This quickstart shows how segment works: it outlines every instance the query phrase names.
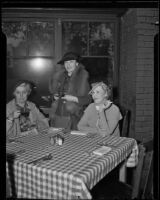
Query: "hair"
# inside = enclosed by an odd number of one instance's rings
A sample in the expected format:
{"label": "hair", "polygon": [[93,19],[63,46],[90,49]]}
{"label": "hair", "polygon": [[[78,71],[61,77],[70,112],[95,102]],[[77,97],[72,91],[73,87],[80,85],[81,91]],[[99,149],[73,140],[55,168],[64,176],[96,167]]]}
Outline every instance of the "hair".
{"label": "hair", "polygon": [[29,96],[31,94],[32,90],[32,85],[30,81],[26,80],[19,80],[14,87],[13,92],[13,96],[15,92],[15,90],[18,88],[16,87],[22,86],[20,87],[25,87],[27,91],[27,95]]}
{"label": "hair", "polygon": [[96,82],[91,84],[92,88],[90,92],[88,93],[91,94],[92,94],[93,90],[99,86],[101,86],[104,91],[107,92],[107,98],[108,100],[111,96],[112,89],[111,85],[108,85],[101,81],[102,82]]}

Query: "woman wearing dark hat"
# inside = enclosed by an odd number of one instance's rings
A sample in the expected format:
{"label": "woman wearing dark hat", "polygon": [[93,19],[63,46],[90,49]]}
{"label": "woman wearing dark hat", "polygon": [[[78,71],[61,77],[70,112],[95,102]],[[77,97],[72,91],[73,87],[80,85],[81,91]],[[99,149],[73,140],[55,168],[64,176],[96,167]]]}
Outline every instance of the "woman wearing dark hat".
{"label": "woman wearing dark hat", "polygon": [[63,67],[53,74],[50,80],[49,87],[49,89],[53,97],[53,100],[50,113],[51,126],[56,127],[61,127],[65,128],[69,130],[77,129],[77,124],[81,117],[84,109],[91,101],[91,99],[88,93],[90,89],[89,83],[88,80],[89,76],[83,65],[79,62],[80,58],[76,53],[70,52],[66,53],[63,57],[58,63],[59,64],[63,65]]}
{"label": "woman wearing dark hat", "polygon": [[23,135],[27,133],[28,131],[35,130],[41,131],[45,129],[49,128],[49,126],[48,121],[38,109],[35,105],[35,104],[27,100],[32,90],[32,83],[31,85],[29,81],[25,81],[21,80],[23,81],[18,81],[14,88],[13,94],[15,98],[8,103],[7,102],[6,110],[7,108],[6,115],[6,119],[7,137],[15,137]]}

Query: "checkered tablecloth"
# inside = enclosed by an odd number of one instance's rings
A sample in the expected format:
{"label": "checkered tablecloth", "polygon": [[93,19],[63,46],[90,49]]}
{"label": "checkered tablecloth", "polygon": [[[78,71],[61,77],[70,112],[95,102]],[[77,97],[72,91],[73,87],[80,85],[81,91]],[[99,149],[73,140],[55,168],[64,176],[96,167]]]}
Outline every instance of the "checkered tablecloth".
{"label": "checkered tablecloth", "polygon": [[[91,199],[90,189],[99,182],[102,178],[130,155],[137,144],[135,140],[131,138],[108,136],[104,138],[97,136],[90,138],[84,136],[68,134],[62,134],[65,138],[64,144],[61,146],[56,145],[52,146],[50,143],[50,136],[53,134],[43,134],[21,137],[23,138],[18,139],[24,143],[10,143],[6,145],[7,152],[17,152],[21,149],[23,153],[17,155],[11,167],[11,162],[6,162],[7,175],[9,177],[11,185],[14,181],[15,190],[18,198],[30,198],[34,199],[38,198],[45,199],[74,199],[78,198],[83,199]],[[97,144],[105,141],[107,144],[114,145],[111,151],[104,156],[99,156],[89,153],[91,152],[99,147]],[[48,154],[48,153],[52,153],[53,157],[52,160],[45,161],[39,164],[40,165],[26,164],[36,159]],[[7,170],[12,168],[12,172]],[[11,175],[8,175],[9,171]]]}

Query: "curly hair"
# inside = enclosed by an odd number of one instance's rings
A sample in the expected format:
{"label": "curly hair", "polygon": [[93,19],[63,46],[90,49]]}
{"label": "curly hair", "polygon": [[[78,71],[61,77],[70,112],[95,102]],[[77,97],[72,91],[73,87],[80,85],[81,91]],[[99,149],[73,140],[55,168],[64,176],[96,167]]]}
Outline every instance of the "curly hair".
{"label": "curly hair", "polygon": [[111,85],[108,85],[101,81],[102,82],[96,82],[91,84],[92,88],[89,93],[90,94],[92,94],[94,89],[98,87],[99,86],[101,86],[104,91],[107,92],[107,98],[109,99],[111,96],[112,89]]}

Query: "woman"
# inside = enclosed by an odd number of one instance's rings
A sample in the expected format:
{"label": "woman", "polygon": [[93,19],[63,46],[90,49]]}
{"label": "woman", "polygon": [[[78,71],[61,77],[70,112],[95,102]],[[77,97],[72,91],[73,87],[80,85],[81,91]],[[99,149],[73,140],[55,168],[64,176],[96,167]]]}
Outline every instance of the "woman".
{"label": "woman", "polygon": [[88,106],[84,112],[84,114],[78,124],[78,129],[89,133],[97,133],[103,136],[109,135],[120,136],[119,127],[119,122],[122,118],[119,108],[110,101],[109,100],[110,92],[110,88],[104,83],[102,82],[98,82],[100,83],[96,83],[92,84],[93,88],[90,92],[94,101],[94,103],[92,103]]}
{"label": "woman", "polygon": [[36,130],[41,131],[45,129],[49,128],[49,126],[48,121],[38,109],[35,105],[35,104],[27,100],[31,92],[31,85],[29,81],[19,81],[16,85],[13,92],[14,98],[14,99],[9,102],[6,107],[7,110],[6,115],[7,113],[6,121],[7,133],[7,137],[16,137],[22,135],[27,131],[29,131],[33,129]]}
{"label": "woman", "polygon": [[63,57],[63,58],[57,63],[62,65],[62,69],[61,67],[57,72],[54,72],[50,80],[49,87],[49,89],[52,95],[53,99],[52,105],[51,107],[50,116],[51,126],[57,127],[61,127],[65,128],[69,130],[73,129],[77,130],[77,124],[81,117],[84,109],[91,101],[91,99],[88,93],[90,89],[89,83],[88,81],[89,75],[88,77],[88,72],[85,70],[83,65],[79,63],[79,57],[76,53],[70,52],[66,53]]}

